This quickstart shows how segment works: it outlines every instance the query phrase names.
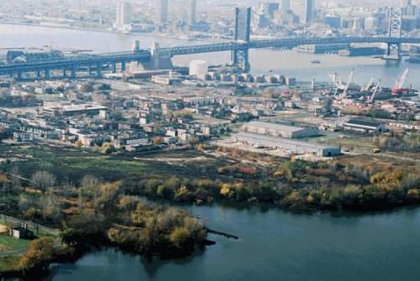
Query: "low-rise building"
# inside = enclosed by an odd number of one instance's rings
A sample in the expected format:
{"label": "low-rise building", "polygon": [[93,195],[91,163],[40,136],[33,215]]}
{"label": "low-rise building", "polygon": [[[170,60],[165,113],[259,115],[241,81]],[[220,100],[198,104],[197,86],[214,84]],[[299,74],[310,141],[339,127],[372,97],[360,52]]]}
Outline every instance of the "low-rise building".
{"label": "low-rise building", "polygon": [[19,239],[33,239],[35,236],[33,232],[29,230],[28,225],[29,224],[22,224],[22,226],[9,229],[9,235],[14,238]]}
{"label": "low-rise building", "polygon": [[287,139],[283,138],[264,135],[253,134],[247,133],[241,133],[233,135],[233,140],[242,144],[248,145],[252,146],[256,148],[261,148],[276,149],[281,151],[289,155],[313,155],[321,157],[330,157],[340,155],[341,151],[340,147],[328,146],[306,142]]}
{"label": "low-rise building", "polygon": [[20,143],[31,142],[34,140],[34,136],[33,133],[26,132],[20,131],[18,131],[13,133],[13,140]]}
{"label": "low-rise building", "polygon": [[284,125],[272,123],[256,121],[254,121],[244,125],[243,130],[245,132],[257,134],[274,136],[279,137],[294,139],[299,138],[304,138],[318,136],[320,131],[316,128],[304,128]]}
{"label": "low-rise building", "polygon": [[388,131],[388,129],[382,124],[378,122],[359,119],[352,119],[347,122],[343,124],[344,131],[345,130],[349,130],[359,132],[368,133],[381,132]]}

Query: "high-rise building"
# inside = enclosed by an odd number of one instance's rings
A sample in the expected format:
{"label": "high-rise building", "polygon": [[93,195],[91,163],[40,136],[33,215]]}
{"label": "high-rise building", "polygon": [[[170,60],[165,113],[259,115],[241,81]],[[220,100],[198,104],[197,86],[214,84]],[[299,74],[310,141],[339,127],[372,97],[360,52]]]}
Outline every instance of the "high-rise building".
{"label": "high-rise building", "polygon": [[155,17],[154,22],[156,26],[160,26],[165,24],[168,20],[168,0],[154,0],[154,6],[155,10],[154,17]]}
{"label": "high-rise building", "polygon": [[195,25],[196,23],[196,16],[197,4],[196,0],[188,0],[188,25],[191,26]]}
{"label": "high-rise building", "polygon": [[305,0],[305,25],[310,26],[313,22],[314,15],[315,13],[314,0]]}
{"label": "high-rise building", "polygon": [[400,2],[401,8],[407,7],[408,6],[412,4],[411,2],[413,1],[410,0],[401,0]]}
{"label": "high-rise building", "polygon": [[116,25],[119,29],[120,28],[131,23],[132,19],[133,12],[133,8],[132,3],[126,0],[122,0],[117,3],[116,19]]}
{"label": "high-rise building", "polygon": [[248,42],[250,41],[251,29],[251,15],[252,11],[251,8],[236,8],[235,11],[235,40]]}
{"label": "high-rise building", "polygon": [[280,6],[279,3],[275,2],[260,2],[259,5],[259,11],[258,11],[260,15],[263,15],[271,20],[272,20],[275,12],[279,10]]}
{"label": "high-rise building", "polygon": [[291,10],[291,1],[289,0],[282,0],[281,5],[281,11],[283,15],[286,14],[287,14],[287,12]]}

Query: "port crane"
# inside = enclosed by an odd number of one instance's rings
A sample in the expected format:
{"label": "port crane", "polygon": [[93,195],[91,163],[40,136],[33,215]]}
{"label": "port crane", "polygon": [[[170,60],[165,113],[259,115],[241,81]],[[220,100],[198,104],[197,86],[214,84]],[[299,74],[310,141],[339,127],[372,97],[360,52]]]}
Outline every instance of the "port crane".
{"label": "port crane", "polygon": [[374,102],[376,95],[380,92],[381,88],[381,80],[379,80],[376,84],[372,92],[372,95],[369,97],[368,98],[367,105],[369,106],[373,106],[374,104]]}
{"label": "port crane", "polygon": [[408,67],[401,76],[396,82],[395,86],[393,87],[391,92],[393,96],[394,95],[400,95],[408,93],[408,89],[403,87],[407,78],[409,71]]}
{"label": "port crane", "polygon": [[[339,100],[341,100],[346,97],[349,90],[350,86],[353,82],[354,78],[354,69],[350,72],[349,77],[347,83],[343,84],[343,83],[340,76],[338,79],[336,73],[334,76],[335,79],[333,81],[335,80],[336,86],[336,90],[334,94],[334,99]],[[341,94],[338,93],[341,91]]]}
{"label": "port crane", "polygon": [[370,91],[372,87],[374,84],[374,78],[371,78],[369,82],[368,82],[366,86],[362,87],[360,92],[365,92]]}

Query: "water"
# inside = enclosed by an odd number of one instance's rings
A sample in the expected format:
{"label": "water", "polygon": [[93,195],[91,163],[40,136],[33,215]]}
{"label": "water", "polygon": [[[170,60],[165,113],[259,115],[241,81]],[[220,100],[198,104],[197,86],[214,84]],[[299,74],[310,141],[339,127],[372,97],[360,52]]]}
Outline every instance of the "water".
{"label": "water", "polygon": [[[238,235],[241,239],[237,241],[211,236],[218,244],[208,248],[205,252],[185,260],[148,263],[137,257],[132,257],[109,251],[88,255],[73,265],[60,265],[55,267],[53,275],[47,279],[56,281],[77,280],[190,280],[241,281],[292,280],[420,280],[420,210],[402,210],[392,213],[338,218],[325,214],[310,216],[289,214],[278,210],[262,211],[258,209],[239,210],[215,206],[211,207],[190,207],[191,212],[205,220],[210,228]],[[355,79],[359,84],[366,83],[371,77],[381,78],[386,86],[392,86],[397,77],[408,66],[411,70],[407,81],[420,89],[420,80],[416,79],[420,72],[420,65],[412,65],[387,66],[383,60],[367,58],[344,58],[336,56],[301,54],[292,51],[280,52],[268,50],[252,50],[251,59],[254,74],[273,72],[297,77],[302,80],[315,79],[326,82],[330,73],[335,72],[341,73],[345,80],[351,69],[355,69]],[[164,46],[185,45],[193,42],[147,36],[127,35],[21,26],[0,25],[0,48],[11,47],[42,47],[46,45],[62,48],[92,49],[96,52],[107,52],[128,50],[135,39],[140,40],[143,47],[149,47],[153,41],[158,41]],[[185,65],[195,58],[203,58],[213,64],[226,63],[231,59],[229,53],[177,57],[174,62]],[[313,65],[309,62],[315,59],[323,61],[321,65]]]}
{"label": "water", "polygon": [[212,207],[192,207],[190,211],[206,220],[209,227],[238,235],[240,240],[236,241],[214,236],[209,237],[217,241],[216,245],[208,248],[204,253],[187,260],[180,261],[147,263],[136,257],[131,257],[109,251],[86,256],[74,265],[62,265],[55,269],[51,281],[83,280],[162,280],[217,281],[225,280],[240,281],[245,280],[254,281],[277,280],[318,280],[322,281],[351,280],[420,280],[420,268],[417,263],[420,258],[420,210],[402,210],[387,214],[337,218],[326,214],[310,216],[289,214],[278,210],[263,212],[259,209],[238,210],[214,206]]}

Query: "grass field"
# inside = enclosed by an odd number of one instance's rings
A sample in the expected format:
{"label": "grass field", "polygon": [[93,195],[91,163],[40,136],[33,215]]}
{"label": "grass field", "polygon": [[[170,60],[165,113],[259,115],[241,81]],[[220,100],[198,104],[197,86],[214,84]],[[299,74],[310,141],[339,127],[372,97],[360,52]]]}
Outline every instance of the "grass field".
{"label": "grass field", "polygon": [[0,235],[0,254],[1,252],[10,251],[14,251],[24,249],[28,247],[31,241],[27,240],[13,238],[6,235]]}

